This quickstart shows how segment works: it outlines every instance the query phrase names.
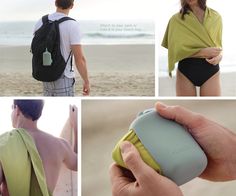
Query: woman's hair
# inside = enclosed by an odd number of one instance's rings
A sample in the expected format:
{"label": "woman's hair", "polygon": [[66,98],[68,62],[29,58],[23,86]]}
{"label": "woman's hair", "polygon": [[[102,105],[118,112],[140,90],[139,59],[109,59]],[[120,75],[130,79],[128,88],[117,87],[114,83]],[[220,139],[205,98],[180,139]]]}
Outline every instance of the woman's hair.
{"label": "woman's hair", "polygon": [[56,0],[56,6],[59,8],[63,9],[67,9],[71,7],[73,5],[74,1],[75,0]]}
{"label": "woman's hair", "polygon": [[[191,9],[187,2],[185,1],[187,0],[181,0],[181,8],[180,12],[181,14],[181,18],[184,19],[185,14],[188,14]],[[198,0],[199,7],[203,10],[207,9],[206,8],[206,0]]]}
{"label": "woman's hair", "polygon": [[16,99],[13,101],[14,107],[17,106],[25,117],[32,120],[33,121],[38,120],[40,117],[41,116],[44,104],[44,102],[43,100],[39,100],[35,99],[36,100],[30,100]]}

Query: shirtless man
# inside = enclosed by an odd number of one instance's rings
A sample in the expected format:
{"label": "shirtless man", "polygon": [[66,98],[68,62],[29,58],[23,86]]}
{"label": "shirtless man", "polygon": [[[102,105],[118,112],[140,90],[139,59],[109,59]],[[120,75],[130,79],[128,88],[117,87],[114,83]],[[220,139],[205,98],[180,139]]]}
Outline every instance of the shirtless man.
{"label": "shirtless man", "polygon": [[[12,111],[12,124],[14,128],[22,128],[26,130],[32,137],[34,141],[42,161],[45,174],[46,178],[46,182],[50,193],[53,193],[58,179],[60,169],[63,163],[68,169],[72,170],[77,171],[77,110],[74,106],[70,108],[70,123],[73,128],[75,136],[74,147],[74,151],[66,140],[59,138],[53,136],[40,130],[37,126],[37,120],[40,118],[44,103],[42,100],[14,100]],[[0,183],[2,188],[2,192],[3,196],[8,195],[7,186],[4,176],[4,172],[0,165]],[[11,177],[14,178],[14,176]]]}

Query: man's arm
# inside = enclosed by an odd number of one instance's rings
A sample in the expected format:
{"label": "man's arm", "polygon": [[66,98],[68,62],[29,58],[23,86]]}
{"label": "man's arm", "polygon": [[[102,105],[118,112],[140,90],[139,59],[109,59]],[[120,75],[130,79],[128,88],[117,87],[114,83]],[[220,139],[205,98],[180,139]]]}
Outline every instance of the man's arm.
{"label": "man's arm", "polygon": [[66,140],[62,139],[61,138],[61,142],[63,150],[64,157],[64,161],[63,161],[67,168],[74,171],[77,171],[77,155],[73,150],[71,146]]}
{"label": "man's arm", "polygon": [[90,86],[89,82],[87,69],[86,60],[83,54],[81,45],[72,45],[71,47],[75,60],[76,67],[78,71],[84,82],[83,87],[83,95],[89,95],[90,91]]}

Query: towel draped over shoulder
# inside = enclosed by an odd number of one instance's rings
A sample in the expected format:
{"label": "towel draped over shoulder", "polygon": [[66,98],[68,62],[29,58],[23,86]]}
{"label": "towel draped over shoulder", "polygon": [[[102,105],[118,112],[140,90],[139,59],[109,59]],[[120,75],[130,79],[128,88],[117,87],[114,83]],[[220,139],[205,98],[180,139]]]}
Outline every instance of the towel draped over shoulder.
{"label": "towel draped over shoulder", "polygon": [[181,19],[181,13],[174,14],[169,21],[165,34],[163,39],[162,46],[168,49],[168,65],[169,75],[173,71],[176,63],[186,58],[190,57],[200,51],[201,49],[209,47],[222,47],[222,20],[220,14],[214,10],[210,8],[206,8],[204,20],[202,24],[193,13],[192,11],[188,11],[190,12],[184,16],[184,19]]}
{"label": "towel draped over shoulder", "polygon": [[4,173],[9,194],[12,196],[20,196],[18,195],[27,196],[47,196],[51,195],[47,187],[45,175],[42,161],[33,139],[24,129],[15,129],[10,132],[5,133],[0,136],[0,158],[2,169]]}

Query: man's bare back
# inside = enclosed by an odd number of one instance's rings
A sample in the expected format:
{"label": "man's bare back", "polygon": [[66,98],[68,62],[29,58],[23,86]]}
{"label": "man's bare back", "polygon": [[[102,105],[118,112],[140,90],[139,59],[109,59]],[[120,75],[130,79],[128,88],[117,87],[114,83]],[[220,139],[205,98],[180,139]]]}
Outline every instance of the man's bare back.
{"label": "man's bare back", "polygon": [[28,131],[28,132],[33,138],[43,163],[44,171],[45,169],[46,181],[49,189],[51,193],[54,191],[58,178],[61,166],[64,163],[68,169],[72,170],[77,171],[77,156],[75,152],[73,152],[72,148],[69,143],[65,140],[61,138],[57,138],[49,134],[39,130],[31,130],[33,131]]}
{"label": "man's bare back", "polygon": [[[71,170],[77,171],[77,156],[75,152],[73,152],[72,148],[69,143],[65,140],[61,138],[57,138],[49,134],[39,130],[32,130],[27,132],[31,135],[35,142],[37,149],[42,160],[46,178],[46,182],[49,190],[52,194],[56,186],[59,175],[60,169],[63,163],[66,167]],[[0,165],[0,175],[2,179],[3,183],[2,184],[2,191],[6,193],[3,195],[8,195],[7,192],[7,186],[5,180],[4,173]]]}
{"label": "man's bare back", "polygon": [[[70,106],[69,120],[68,122],[74,132],[74,149],[65,139],[55,137],[38,129],[37,126],[37,120],[40,118],[43,106],[43,100],[16,100],[13,105],[12,116],[12,124],[14,128],[18,128],[23,129],[29,133],[33,139],[42,161],[46,179],[47,187],[52,194],[56,186],[62,164],[65,164],[66,167],[71,170],[77,171],[77,108],[74,106]],[[3,196],[7,196],[9,195],[2,164],[0,160],[0,192]],[[11,178],[14,178],[14,176],[7,176]],[[39,109],[30,109],[33,108],[38,108]]]}

